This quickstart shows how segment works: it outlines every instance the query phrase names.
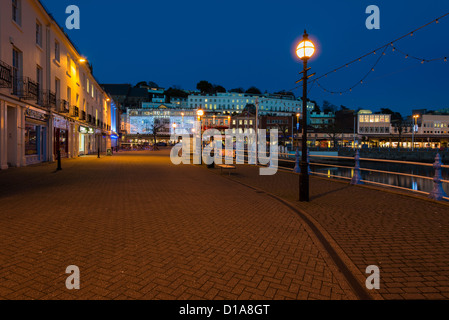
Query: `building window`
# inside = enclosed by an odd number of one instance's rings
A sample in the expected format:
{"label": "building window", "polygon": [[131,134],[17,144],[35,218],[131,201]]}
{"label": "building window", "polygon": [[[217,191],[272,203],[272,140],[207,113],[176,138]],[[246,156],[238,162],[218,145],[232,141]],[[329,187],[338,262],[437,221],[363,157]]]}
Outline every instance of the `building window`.
{"label": "building window", "polygon": [[36,21],[36,44],[42,47],[42,24],[40,22]]}
{"label": "building window", "polygon": [[22,53],[18,50],[14,48],[13,49],[13,64],[12,68],[13,82],[13,93],[17,95],[20,91],[21,91],[22,87],[19,81],[19,80],[22,76]]}
{"label": "building window", "polygon": [[57,100],[61,99],[60,98],[60,80],[57,78],[55,78],[55,95]]}
{"label": "building window", "polygon": [[55,60],[58,62],[60,62],[60,45],[58,41],[55,41]]}
{"label": "building window", "polygon": [[67,87],[67,101],[69,104],[70,106],[71,104],[71,88],[69,87]]}
{"label": "building window", "polygon": [[67,70],[66,72],[68,76],[71,76],[71,59],[69,55],[67,55]]}
{"label": "building window", "polygon": [[19,25],[21,25],[21,14],[20,1],[22,0],[12,0],[12,17],[13,21],[14,21]]}

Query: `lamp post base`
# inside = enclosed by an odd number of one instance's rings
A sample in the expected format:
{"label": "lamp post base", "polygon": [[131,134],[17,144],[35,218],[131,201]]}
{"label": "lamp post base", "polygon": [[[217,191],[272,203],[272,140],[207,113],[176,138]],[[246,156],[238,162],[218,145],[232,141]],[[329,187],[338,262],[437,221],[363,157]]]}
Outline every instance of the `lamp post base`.
{"label": "lamp post base", "polygon": [[306,163],[301,163],[301,171],[299,175],[300,182],[299,183],[299,201],[302,202],[309,202],[309,183],[308,164]]}

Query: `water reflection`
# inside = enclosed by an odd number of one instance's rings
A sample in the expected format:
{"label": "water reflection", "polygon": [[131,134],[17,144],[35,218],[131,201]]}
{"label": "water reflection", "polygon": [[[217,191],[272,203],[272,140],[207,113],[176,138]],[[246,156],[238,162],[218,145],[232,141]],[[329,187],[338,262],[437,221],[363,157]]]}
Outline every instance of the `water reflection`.
{"label": "water reflection", "polygon": [[[433,188],[433,180],[429,179],[405,176],[363,170],[361,171],[362,179],[364,180],[406,188],[418,191],[431,192]],[[433,178],[434,174],[434,167],[385,163],[378,163],[362,162],[360,166],[364,169],[369,169],[403,173]],[[312,172],[322,173],[329,177],[334,176],[339,176],[348,178],[352,178],[354,174],[354,170],[351,168],[341,168],[333,167],[331,161],[327,161],[328,166],[319,166],[311,164]],[[442,171],[443,180],[449,180],[449,170],[445,167]],[[334,161],[333,164],[343,166],[353,166],[354,164],[349,162],[345,163],[341,161]],[[443,183],[443,188],[448,195],[449,193],[449,184],[444,182]],[[314,158],[313,162],[317,162],[324,163]]]}

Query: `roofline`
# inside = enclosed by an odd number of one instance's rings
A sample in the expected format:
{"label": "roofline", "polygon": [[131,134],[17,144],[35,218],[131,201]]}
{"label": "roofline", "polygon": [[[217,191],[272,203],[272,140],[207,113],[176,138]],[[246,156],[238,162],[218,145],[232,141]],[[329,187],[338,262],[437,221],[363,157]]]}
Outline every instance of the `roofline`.
{"label": "roofline", "polygon": [[[59,30],[62,34],[68,41],[72,48],[78,55],[78,56],[83,57],[83,56],[78,48],[70,38],[66,32],[64,30],[58,23],[53,16],[47,9],[40,0],[34,0],[41,8],[46,15],[47,15],[50,20]],[[100,83],[94,75],[92,70],[90,73],[92,77],[95,81],[102,92],[104,94],[108,96],[109,98],[109,94],[101,87]]]}

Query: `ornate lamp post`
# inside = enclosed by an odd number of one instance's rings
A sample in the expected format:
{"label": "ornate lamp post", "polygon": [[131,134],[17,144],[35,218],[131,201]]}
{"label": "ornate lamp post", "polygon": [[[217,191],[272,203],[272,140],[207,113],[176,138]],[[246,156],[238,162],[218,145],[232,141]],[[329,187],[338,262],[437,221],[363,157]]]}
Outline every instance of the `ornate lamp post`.
{"label": "ornate lamp post", "polygon": [[197,112],[197,117],[199,122],[200,120],[200,134],[199,132],[201,148],[200,160],[200,164],[202,164],[203,145],[202,138],[202,132],[203,128],[202,123],[202,118],[204,114],[204,111],[202,109],[198,109]]}
{"label": "ornate lamp post", "polygon": [[414,123],[413,129],[412,132],[412,151],[414,151],[415,142],[414,141],[415,131],[417,131],[417,121],[420,116],[418,115],[420,114],[415,114],[417,115],[413,115]]}
{"label": "ornate lamp post", "polygon": [[308,170],[307,147],[307,83],[308,79],[307,72],[311,68],[307,68],[308,59],[312,57],[315,51],[315,47],[313,43],[308,39],[308,34],[304,30],[303,39],[298,45],[296,51],[297,56],[303,61],[303,72],[302,70],[303,78],[299,81],[303,81],[303,90],[302,103],[303,107],[302,128],[302,150],[301,171],[299,177],[300,178],[299,185],[299,201],[305,202],[309,202],[309,175]]}

